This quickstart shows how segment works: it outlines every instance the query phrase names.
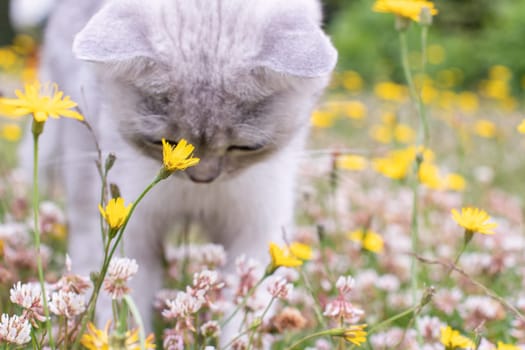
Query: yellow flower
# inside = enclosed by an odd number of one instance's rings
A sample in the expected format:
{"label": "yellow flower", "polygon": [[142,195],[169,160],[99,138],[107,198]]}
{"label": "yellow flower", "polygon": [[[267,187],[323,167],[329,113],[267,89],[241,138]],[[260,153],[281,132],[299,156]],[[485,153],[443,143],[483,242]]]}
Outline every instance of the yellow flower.
{"label": "yellow flower", "polygon": [[470,339],[466,337],[461,335],[458,331],[451,328],[452,327],[446,326],[441,328],[441,334],[440,339],[441,343],[445,346],[447,350],[452,349],[450,350],[461,348],[474,348],[475,346],[474,342],[470,340]]}
{"label": "yellow flower", "polygon": [[503,342],[498,342],[497,345],[497,350],[520,350],[521,348],[515,345],[502,343]]}
{"label": "yellow flower", "polygon": [[3,240],[0,239],[0,257],[2,257],[4,252],[4,244]]}
{"label": "yellow flower", "polygon": [[374,253],[382,253],[384,249],[384,242],[381,236],[377,233],[371,230],[367,230],[365,234],[363,234],[363,230],[361,229],[348,233],[347,236],[350,240],[360,243],[363,249],[365,249]]}
{"label": "yellow flower", "polygon": [[357,171],[364,170],[367,166],[367,161],[364,157],[356,155],[344,155],[337,158],[337,166],[339,169],[343,169]]}
{"label": "yellow flower", "polygon": [[176,146],[172,146],[164,139],[162,139],[163,151],[163,161],[165,170],[169,172],[173,172],[179,170],[184,170],[189,167],[193,166],[199,163],[200,159],[193,157],[194,146],[187,143],[186,139],[181,139]]}
{"label": "yellow flower", "polygon": [[404,85],[400,85],[392,82],[382,82],[375,85],[374,89],[374,93],[380,98],[389,101],[401,102],[405,100],[407,96],[407,89]]}
{"label": "yellow flower", "polygon": [[486,138],[493,138],[496,134],[496,128],[495,124],[490,121],[482,119],[477,121],[476,122],[474,126],[474,131],[480,136]]}
{"label": "yellow flower", "polygon": [[349,101],[344,104],[344,111],[347,117],[351,118],[352,119],[362,119],[366,116],[367,112],[367,108],[362,102],[358,101]]}
{"label": "yellow flower", "polygon": [[352,92],[360,91],[362,89],[363,85],[363,80],[361,76],[357,72],[353,71],[347,71],[342,74],[342,84],[345,89]]}
{"label": "yellow flower", "polygon": [[373,12],[391,13],[396,15],[402,17],[408,18],[419,23],[420,19],[420,15],[423,8],[427,7],[432,15],[436,15],[438,12],[434,6],[433,2],[429,1],[419,0],[377,0],[373,7]]}
{"label": "yellow flower", "polygon": [[451,212],[454,220],[462,227],[469,232],[473,233],[490,234],[494,234],[493,229],[497,227],[497,223],[486,222],[490,220],[490,216],[483,210],[476,208],[471,207],[462,208],[461,214],[453,208]]}
{"label": "yellow flower", "polygon": [[392,134],[391,127],[387,125],[383,125],[379,124],[377,125],[373,125],[370,129],[369,133],[371,138],[378,142],[385,144],[389,144],[392,140]]}
{"label": "yellow flower", "polygon": [[525,134],[525,120],[524,118],[518,126],[517,129],[519,133],[524,134]]}
{"label": "yellow flower", "polygon": [[304,261],[309,260],[312,258],[312,251],[311,247],[305,244],[297,242],[294,242],[290,244],[289,249],[291,254],[297,258]]}
{"label": "yellow flower", "polygon": [[438,167],[432,163],[428,162],[423,162],[420,166],[418,174],[420,182],[431,189],[438,190],[443,189],[446,184],[442,178]]}
{"label": "yellow flower", "polygon": [[0,137],[6,140],[11,142],[15,142],[19,140],[22,132],[20,126],[16,124],[7,124],[3,126],[2,126],[0,130]]}
{"label": "yellow flower", "polygon": [[0,98],[0,105],[5,115],[13,117],[20,117],[28,114],[32,114],[35,121],[40,122],[44,122],[50,117],[54,118],[65,117],[81,120],[85,119],[76,110],[70,110],[78,105],[71,100],[69,96],[64,96],[64,93],[58,89],[57,85],[51,85],[42,86],[38,81],[32,84],[26,84],[24,92],[17,90],[15,92],[17,98]]}
{"label": "yellow flower", "polygon": [[105,209],[99,204],[99,210],[101,214],[109,225],[112,230],[116,230],[120,228],[124,223],[130,212],[132,205],[131,203],[125,206],[124,199],[119,197],[120,198],[114,198],[110,200]]}
{"label": "yellow flower", "polygon": [[333,126],[336,115],[332,113],[327,111],[317,110],[312,113],[311,119],[311,123],[314,127],[321,128],[327,128]]}
{"label": "yellow flower", "polygon": [[108,321],[105,326],[104,330],[100,330],[95,327],[93,323],[90,322],[87,327],[88,327],[87,333],[83,334],[81,338],[81,344],[89,350],[109,350],[109,338],[108,331],[109,333],[110,322]]}
{"label": "yellow flower", "polygon": [[366,342],[367,332],[363,329],[368,325],[364,324],[360,324],[362,325],[353,325],[346,329],[345,328],[344,334],[343,336],[346,341],[350,342],[355,345],[359,346],[364,343]]}
{"label": "yellow flower", "polygon": [[399,124],[395,126],[394,133],[395,138],[397,142],[404,144],[409,144],[414,142],[416,136],[416,132],[408,125],[404,124]]}
{"label": "yellow flower", "polygon": [[476,112],[479,108],[479,101],[478,97],[475,93],[467,91],[463,92],[462,92],[457,96],[458,100],[458,104],[461,111],[468,114],[472,114]]}
{"label": "yellow flower", "polygon": [[459,191],[463,191],[466,187],[466,182],[464,178],[460,175],[458,174],[452,173],[447,175],[445,182],[446,182],[446,187],[451,190],[461,192]]}
{"label": "yellow flower", "polygon": [[[109,336],[110,321],[108,321],[103,330],[99,330],[91,323],[88,324],[88,332],[82,335],[81,340],[82,345],[89,350],[109,350],[117,348],[124,350],[140,350],[140,345],[138,333],[138,329],[126,332],[125,336],[120,340],[116,335]],[[153,334],[150,334],[145,340],[145,349],[155,349],[154,338]]]}
{"label": "yellow flower", "polygon": [[297,267],[302,265],[303,261],[296,257],[290,254],[289,250],[280,248],[276,243],[270,242],[269,246],[269,250],[271,258],[271,264],[269,267],[269,273],[273,273],[278,267]]}

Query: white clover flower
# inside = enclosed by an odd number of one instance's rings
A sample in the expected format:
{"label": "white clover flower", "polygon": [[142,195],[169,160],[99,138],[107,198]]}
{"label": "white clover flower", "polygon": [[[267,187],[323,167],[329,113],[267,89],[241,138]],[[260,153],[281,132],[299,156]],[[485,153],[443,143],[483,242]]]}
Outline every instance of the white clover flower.
{"label": "white clover flower", "polygon": [[21,345],[28,343],[31,339],[30,334],[31,330],[31,326],[28,320],[23,318],[16,315],[10,317],[6,314],[2,314],[0,321],[0,343],[3,341],[14,344]]}
{"label": "white clover flower", "polygon": [[134,259],[122,258],[113,258],[109,265],[107,274],[104,280],[104,290],[108,292],[113,299],[121,299],[124,295],[128,294],[130,290],[126,283],[138,272],[138,265]]}
{"label": "white clover flower", "polygon": [[203,294],[199,293],[197,295],[193,295],[187,292],[179,292],[174,300],[170,300],[166,301],[167,309],[162,311],[162,316],[169,320],[173,319],[182,318],[186,318],[197,312],[203,305],[205,301]]}
{"label": "white clover flower", "polygon": [[110,278],[114,280],[128,281],[137,273],[138,269],[138,265],[135,259],[123,258],[113,258],[110,263],[108,269],[106,278]]}
{"label": "white clover flower", "polygon": [[284,278],[279,276],[280,277],[277,277],[269,284],[268,289],[269,293],[275,298],[283,299],[287,299],[288,297],[291,293],[293,289],[293,285],[290,283]]}
{"label": "white clover flower", "polygon": [[202,334],[207,337],[219,337],[219,336],[221,332],[221,328],[218,322],[213,320],[212,320],[203,324],[200,329]]}
{"label": "white clover flower", "polygon": [[72,318],[84,312],[86,308],[84,296],[72,292],[68,292],[61,290],[60,291],[53,293],[49,305],[49,310],[56,315],[60,316],[64,316],[67,318]]}
{"label": "white clover flower", "polygon": [[39,284],[35,283],[28,283],[22,284],[20,281],[12,287],[10,291],[10,300],[15,304],[19,305],[25,309],[29,312],[29,318],[35,318],[40,321],[45,321],[45,318],[43,308],[41,288]]}
{"label": "white clover flower", "polygon": [[195,289],[207,291],[211,289],[217,288],[221,288],[225,285],[222,283],[218,283],[219,279],[219,274],[215,271],[205,270],[194,274],[193,279],[193,286]]}
{"label": "white clover flower", "polygon": [[336,287],[339,291],[343,295],[348,293],[351,292],[354,287],[355,283],[355,280],[350,276],[340,276],[337,281],[336,283]]}

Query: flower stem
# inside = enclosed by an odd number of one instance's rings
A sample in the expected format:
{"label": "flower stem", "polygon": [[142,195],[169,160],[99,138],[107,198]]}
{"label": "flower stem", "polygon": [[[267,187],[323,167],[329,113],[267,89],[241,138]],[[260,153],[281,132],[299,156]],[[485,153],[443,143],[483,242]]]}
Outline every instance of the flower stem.
{"label": "flower stem", "polygon": [[259,279],[259,280],[247,293],[243,298],[241,302],[235,309],[226,319],[221,322],[221,328],[225,326],[228,322],[230,322],[233,318],[238,312],[240,310],[245,307],[246,304],[249,298],[254,294],[257,289],[262,283],[266,278],[269,275],[265,274]]}
{"label": "flower stem", "polygon": [[158,175],[146,188],[133,203],[129,213],[123,225],[119,230],[117,238],[110,251],[111,241],[108,241],[105,248],[103,264],[95,285],[93,293],[88,304],[88,311],[84,314],[79,332],[72,349],[76,350],[79,346],[81,336],[85,331],[88,321],[93,318],[96,303],[103,281],[108,269],[110,261],[114,254],[116,249],[119,245],[130,218],[137,206],[145,196],[156,184],[162,180]]}
{"label": "flower stem", "polygon": [[46,327],[48,334],[50,347],[54,350],[55,349],[55,345],[52,332],[52,328],[46,293],[40,245],[39,214],[39,197],[38,174],[38,145],[39,137],[43,130],[43,123],[34,121],[32,129],[33,133],[33,188],[32,201],[34,221],[34,235],[35,247],[37,252],[36,257],[38,275],[42,293],[42,297],[44,312],[46,319]]}
{"label": "flower stem", "polygon": [[284,349],[286,350],[290,350],[295,348],[307,341],[314,338],[328,335],[330,336],[338,334],[339,335],[344,333],[344,329],[340,328],[335,328],[337,329],[332,329],[320,331],[306,336],[300,339],[287,348]]}

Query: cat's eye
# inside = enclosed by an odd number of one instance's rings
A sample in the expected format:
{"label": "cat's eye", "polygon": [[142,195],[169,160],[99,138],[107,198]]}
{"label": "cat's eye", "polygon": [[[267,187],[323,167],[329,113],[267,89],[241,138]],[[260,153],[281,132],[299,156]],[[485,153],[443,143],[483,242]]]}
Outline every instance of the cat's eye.
{"label": "cat's eye", "polygon": [[[160,139],[158,140],[148,140],[149,143],[156,146],[162,146],[162,140]],[[178,143],[178,141],[167,139],[164,140],[172,146],[176,146]]]}
{"label": "cat's eye", "polygon": [[233,145],[229,146],[227,150],[229,151],[233,151],[250,152],[257,151],[263,148],[264,146],[264,144],[256,144],[254,145]]}

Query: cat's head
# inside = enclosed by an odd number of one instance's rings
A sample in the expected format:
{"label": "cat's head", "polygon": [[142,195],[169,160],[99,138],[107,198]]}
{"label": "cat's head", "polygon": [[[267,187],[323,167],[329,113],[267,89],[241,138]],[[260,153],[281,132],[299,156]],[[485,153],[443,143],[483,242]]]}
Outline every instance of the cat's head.
{"label": "cat's head", "polygon": [[184,137],[197,148],[195,155],[201,158],[200,164],[187,170],[187,174],[194,182],[210,182],[219,177],[226,178],[285,148],[296,139],[305,137],[313,104],[326,85],[337,60],[336,51],[317,23],[319,15],[316,0],[288,0],[285,5],[281,0],[194,0],[190,1],[172,0],[112,0],[102,7],[75,39],[74,52],[79,59],[95,62],[99,68],[105,89],[106,107],[117,120],[119,131],[129,143],[151,157],[161,159],[161,139],[165,138],[173,143]]}

